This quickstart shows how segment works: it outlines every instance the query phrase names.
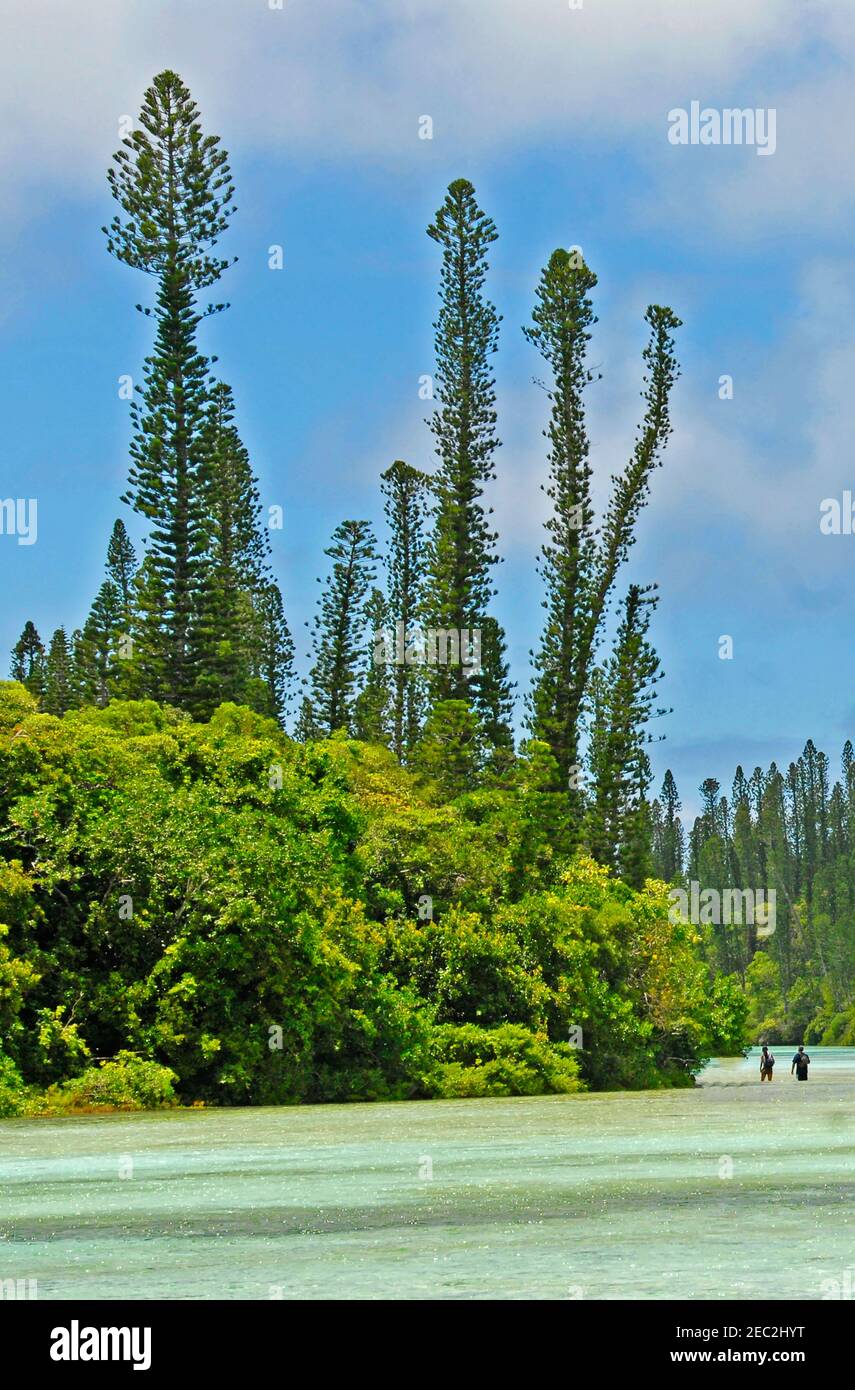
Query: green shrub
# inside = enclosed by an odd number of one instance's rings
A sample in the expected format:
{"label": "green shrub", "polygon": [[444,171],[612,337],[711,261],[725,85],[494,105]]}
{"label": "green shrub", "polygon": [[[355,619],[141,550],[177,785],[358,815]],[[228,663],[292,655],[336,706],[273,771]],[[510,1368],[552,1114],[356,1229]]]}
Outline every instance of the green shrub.
{"label": "green shrub", "polygon": [[742,1053],[746,1044],[749,1003],[736,975],[719,975],[713,981],[707,997],[707,1007],[705,1020],[707,1046],[713,1056],[734,1056]]}
{"label": "green shrub", "polygon": [[435,1068],[427,1082],[428,1093],[441,1098],[558,1094],[567,1094],[583,1090],[584,1086],[579,1077],[577,1062],[568,1044],[551,1044],[544,1035],[533,1033],[522,1026],[507,1024],[490,1030],[467,1023],[463,1025],[442,1025],[436,1029],[432,1040]]}
{"label": "green shrub", "polygon": [[855,1046],[855,1007],[845,1011],[840,1012],[833,1016],[820,1037],[815,1039],[811,1037],[810,1042],[817,1041],[824,1046],[841,1046],[846,1047]]}
{"label": "green shrub", "polygon": [[[404,1098],[427,1094],[531,1094],[577,1088],[580,1075],[591,1089],[686,1083],[711,1049],[739,1047],[740,1000],[726,984],[711,992],[700,939],[691,923],[671,923],[666,883],[634,891],[584,855],[566,864],[565,808],[548,748],[535,744],[490,787],[438,803],[436,781],[400,767],[389,751],[340,736],[301,746],[249,709],[223,705],[206,725],[146,700],[43,716],[22,686],[0,682],[0,820],[6,828],[0,855],[0,1037],[36,1112],[170,1104],[173,1078],[179,1102],[234,1105]],[[582,1028],[585,1049],[571,1057],[549,1041]],[[798,1006],[808,1023],[822,999],[806,996]],[[90,1057],[118,1056],[119,1061],[92,1068]],[[466,1038],[479,1044],[472,1056],[458,1051]]]}
{"label": "green shrub", "polygon": [[119,1052],[115,1060],[101,1062],[98,1066],[89,1068],[77,1077],[49,1089],[46,1098],[48,1108],[52,1110],[71,1111],[124,1110],[129,1111],[163,1108],[176,1104],[174,1088],[177,1077],[173,1071],[155,1062],[141,1059],[130,1052]]}
{"label": "green shrub", "polygon": [[26,1108],[26,1088],[19,1072],[11,1059],[0,1053],[0,1118],[14,1117],[23,1114]]}

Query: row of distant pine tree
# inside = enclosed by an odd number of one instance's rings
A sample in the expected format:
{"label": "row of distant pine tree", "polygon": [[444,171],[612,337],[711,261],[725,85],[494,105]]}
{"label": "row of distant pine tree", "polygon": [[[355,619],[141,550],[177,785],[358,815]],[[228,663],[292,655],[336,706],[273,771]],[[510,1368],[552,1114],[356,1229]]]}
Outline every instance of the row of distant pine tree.
{"label": "row of distant pine tree", "polygon": [[[680,797],[671,771],[666,773],[660,795],[651,804],[652,866],[656,876],[683,886],[698,885],[699,919],[708,958],[720,974],[739,973],[746,982],[757,1027],[775,1037],[806,1036],[832,1044],[851,1045],[855,1037],[855,754],[851,740],[844,744],[839,778],[834,781],[828,757],[809,739],[800,757],[786,767],[756,767],[749,775],[737,767],[729,797],[713,777],[701,783],[701,809],[687,836],[682,826]],[[733,921],[715,921],[715,914],[704,913],[705,890],[715,890],[720,904],[727,892],[773,894],[774,914],[761,931],[750,913]]]}
{"label": "row of distant pine tree", "polygon": [[[13,673],[31,687],[51,712],[115,696],[156,698],[205,718],[222,700],[233,700],[283,719],[292,682],[294,647],[269,563],[270,547],[252,467],[235,425],[232,394],[197,348],[197,324],[226,305],[197,302],[230,265],[213,251],[234,210],[232,176],[218,137],[204,135],[191,94],[175,73],[165,71],[148,88],[138,124],[116,155],[108,178],[120,210],[105,231],[112,255],[155,279],[155,307],[138,309],[154,320],[154,344],[132,404],[133,437],[127,501],[148,526],[140,564],[119,521],[109,544],[106,577],[83,628],[68,637],[60,627],[45,648],[29,622],[13,654]],[[301,739],[345,731],[390,746],[402,762],[436,768],[449,791],[505,775],[513,760],[512,697],[504,634],[493,613],[496,538],[484,498],[499,446],[492,359],[498,348],[500,317],[485,291],[489,249],[498,234],[467,180],[456,180],[427,232],[441,252],[439,311],[435,325],[434,411],[429,421],[438,465],[430,476],[398,460],[381,476],[388,535],[382,558],[369,522],[348,519],[337,528],[326,553],[331,563],[312,629],[312,663],[294,730]],[[605,516],[594,520],[584,392],[596,378],[586,363],[596,278],[579,253],[557,249],[541,275],[527,337],[543,356],[548,374],[548,495],[553,505],[540,561],[545,613],[527,705],[527,730],[551,752],[550,789],[566,797],[570,822],[586,825],[599,857],[638,878],[634,863],[647,839],[648,727],[660,666],[647,635],[656,589],[632,585],[625,596],[610,657],[598,658],[616,581],[670,433],[669,400],[677,372],[672,335],[680,322],[667,307],[647,309],[643,418],[624,470],[615,475]],[[480,634],[480,667],[373,660],[379,632],[407,633],[427,628]]]}
{"label": "row of distant pine tree", "polygon": [[[671,771],[666,772],[660,795],[651,805],[653,867],[658,876],[675,883],[697,882],[701,889],[773,890],[777,896],[775,930],[764,945],[778,967],[785,1001],[802,976],[825,984],[839,1008],[855,1004],[855,754],[851,740],[844,745],[840,778],[832,783],[829,760],[809,739],[801,756],[783,771],[773,762],[766,771],[757,766],[749,777],[737,766],[730,797],[721,794],[720,782],[710,777],[701,784],[702,807],[687,836],[682,828],[680,797]],[[758,946],[755,926],[715,924],[712,949],[717,967],[725,973],[746,971]]]}
{"label": "row of distant pine tree", "polygon": [[[146,592],[152,576],[146,559],[141,566],[122,520],[116,521],[109,541],[104,578],[83,627],[68,633],[63,626],[55,630],[45,646],[32,621],[28,621],[13,649],[10,674],[38,698],[44,711],[58,716],[73,708],[89,705],[105,706],[111,699],[166,698],[146,646]],[[225,699],[247,704],[259,712],[280,719],[286,706],[293,650],[277,586],[264,575],[256,585],[234,590],[238,598],[232,632],[217,642],[210,667],[205,665],[191,700],[173,702],[200,715],[210,712]],[[225,622],[217,631],[226,633]]]}

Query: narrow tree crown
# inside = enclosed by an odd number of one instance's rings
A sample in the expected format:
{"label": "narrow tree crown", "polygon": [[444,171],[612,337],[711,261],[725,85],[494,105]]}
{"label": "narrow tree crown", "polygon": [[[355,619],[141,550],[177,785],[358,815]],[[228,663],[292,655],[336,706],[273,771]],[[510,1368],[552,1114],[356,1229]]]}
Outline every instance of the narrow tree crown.
{"label": "narrow tree crown", "polygon": [[106,232],[109,250],[123,263],[157,276],[178,267],[195,290],[212,285],[231,262],[210,256],[209,251],[229,225],[234,193],[227,153],[220,148],[220,137],[202,134],[196,102],[178,75],[168,69],[157,76],[145,94],[138,128],[124,139],[108,173],[110,187],[125,216],[116,215]]}

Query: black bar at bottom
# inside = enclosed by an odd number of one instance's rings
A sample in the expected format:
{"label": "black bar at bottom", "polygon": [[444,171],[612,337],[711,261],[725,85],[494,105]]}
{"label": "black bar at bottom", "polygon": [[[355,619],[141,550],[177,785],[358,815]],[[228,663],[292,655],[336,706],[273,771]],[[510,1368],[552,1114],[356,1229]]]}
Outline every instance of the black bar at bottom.
{"label": "black bar at bottom", "polygon": [[127,1374],[159,1383],[178,1374],[267,1376],[279,1369],[288,1380],[340,1364],[352,1374],[386,1366],[386,1376],[458,1375],[468,1361],[480,1376],[496,1358],[505,1382],[515,1374],[505,1358],[512,1352],[522,1357],[521,1371],[548,1358],[575,1380],[617,1371],[656,1375],[668,1369],[684,1377],[702,1368],[752,1367],[759,1380],[786,1367],[819,1374],[849,1361],[853,1339],[852,1308],[837,1302],[770,1301],[658,1302],[598,1301],[520,1301],[509,1318],[508,1301],[338,1302],[288,1300],[203,1302],[0,1302],[0,1329],[5,1357],[19,1353],[16,1369],[61,1377]]}

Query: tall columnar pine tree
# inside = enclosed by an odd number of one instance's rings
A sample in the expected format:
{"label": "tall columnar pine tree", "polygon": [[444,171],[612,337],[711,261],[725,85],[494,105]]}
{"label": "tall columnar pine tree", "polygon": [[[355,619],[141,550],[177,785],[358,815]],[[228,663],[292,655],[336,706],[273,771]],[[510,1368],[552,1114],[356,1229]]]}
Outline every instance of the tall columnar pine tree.
{"label": "tall columnar pine tree", "polygon": [[464,700],[480,717],[487,740],[496,749],[511,749],[511,689],[507,677],[504,634],[495,620],[487,621],[494,591],[491,575],[497,535],[491,530],[483,501],[484,487],[495,477],[494,455],[499,443],[496,433],[495,386],[491,358],[497,349],[500,317],[483,292],[488,266],[488,249],[497,236],[494,223],[478,206],[472,184],[462,179],[453,182],[427,234],[441,246],[440,308],[435,327],[437,409],[430,420],[439,466],[433,482],[437,493],[435,525],[429,552],[428,615],[432,628],[481,631],[481,671],[469,674],[463,664],[445,664],[431,671],[431,700]]}
{"label": "tall columnar pine tree", "polygon": [[105,568],[107,577],[99,589],[83,628],[72,633],[71,660],[74,686],[78,703],[104,706],[112,698],[119,698],[130,692],[121,679],[120,654],[128,638],[133,620],[133,600],[134,578],[137,570],[135,550],[120,519],[114,523],[108,546]]}
{"label": "tall columnar pine tree", "polygon": [[540,279],[533,317],[534,327],[522,330],[550,365],[553,381],[548,396],[552,406],[548,431],[550,476],[546,491],[552,506],[538,568],[545,582],[544,608],[548,614],[539,652],[533,653],[536,678],[530,698],[529,728],[553,750],[562,784],[568,786],[577,808],[581,803],[578,785],[579,752],[582,696],[579,691],[593,654],[582,650],[585,612],[594,589],[596,543],[590,487],[592,473],[583,401],[583,390],[596,378],[586,365],[586,352],[594,317],[589,292],[596,284],[596,277],[575,255],[556,249]]}
{"label": "tall columnar pine tree", "polygon": [[326,737],[342,729],[352,734],[355,727],[355,702],[358,686],[372,656],[374,646],[373,633],[369,632],[365,608],[375,574],[375,542],[369,522],[347,520],[337,528],[325,553],[333,562],[313,623],[313,665],[309,679],[309,696],[303,703],[297,737]]}
{"label": "tall columnar pine tree", "polygon": [[[206,525],[194,635],[198,708],[207,715],[223,700],[250,704],[261,712],[282,714],[290,673],[292,647],[282,608],[270,591],[276,588],[271,579],[269,534],[262,523],[259,494],[247,451],[234,424],[234,405],[231,389],[221,381],[211,387],[207,424],[204,478]],[[271,660],[280,662],[282,668],[275,674],[269,669]],[[260,665],[266,672],[259,687]]]}
{"label": "tall columnar pine tree", "polygon": [[605,668],[595,671],[592,680],[592,709],[589,748],[591,795],[588,816],[588,838],[594,858],[610,867],[634,887],[641,887],[651,870],[649,811],[646,799],[651,773],[647,748],[653,740],[649,728],[652,719],[666,712],[656,708],[656,685],[662,674],[657,654],[646,637],[656,600],[654,586],[630,585],[612,651]]}
{"label": "tall columnar pine tree", "polygon": [[[740,820],[739,807],[733,808],[726,797],[721,795],[720,783],[714,778],[706,778],[700,787],[702,810],[695,823],[690,843],[689,878],[721,895],[719,901],[724,903],[724,895],[738,885],[739,872],[734,849],[734,829]],[[729,922],[724,912],[712,913],[702,903],[699,920],[708,937],[708,950],[717,967],[726,973],[744,969],[747,959],[748,938],[743,925]]]}
{"label": "tall columnar pine tree", "polygon": [[728,883],[728,864],[727,847],[730,825],[730,809],[726,800],[720,795],[721,787],[717,778],[706,778],[700,786],[701,802],[699,849],[695,876],[722,892]]}
{"label": "tall columnar pine tree", "polygon": [[827,756],[817,750],[812,740],[808,740],[797,765],[798,773],[795,786],[794,815],[801,828],[801,840],[802,844],[801,865],[805,883],[807,900],[810,905],[812,884],[818,868],[826,859],[828,843],[829,770]]}
{"label": "tall columnar pine tree", "polygon": [[405,659],[409,648],[411,657],[423,634],[425,615],[426,538],[425,526],[432,479],[398,459],[381,476],[381,486],[390,539],[386,557],[388,608],[388,626],[395,655],[391,678],[390,744],[399,760],[406,763],[419,740],[425,710],[427,689],[424,669],[417,661]]}
{"label": "tall columnar pine tree", "polygon": [[92,702],[88,692],[88,681],[89,675],[88,654],[81,627],[72,630],[70,644],[72,676],[72,683],[75,695],[75,705],[80,706]]}
{"label": "tall columnar pine tree", "polygon": [[529,726],[534,736],[550,744],[563,785],[569,788],[572,816],[579,825],[584,801],[579,783],[581,729],[595,654],[618,570],[632,545],[637,519],[647,499],[652,472],[661,462],[670,431],[669,398],[678,373],[672,333],[681,323],[668,308],[650,305],[645,316],[651,334],[643,354],[646,410],[630,460],[622,475],[613,477],[612,495],[600,530],[595,527],[591,495],[591,470],[583,395],[594,376],[585,363],[593,316],[590,292],[598,281],[579,255],[558,249],[552,255],[538,285],[533,327],[523,330],[549,364],[551,413],[548,431],[550,477],[547,492],[553,504],[540,566],[545,583],[546,622],[534,660],[536,675],[530,699]]}
{"label": "tall columnar pine tree", "polygon": [[131,610],[130,632],[123,636],[118,653],[120,659],[119,676],[121,697],[132,699],[157,698],[169,703],[165,694],[168,682],[168,654],[163,643],[152,640],[152,634],[164,631],[168,622],[166,593],[162,573],[151,555],[145,552],[134,576]]}
{"label": "tall columnar pine tree", "polygon": [[675,780],[669,768],[665,774],[657,804],[659,815],[653,846],[653,869],[656,876],[668,883],[675,883],[682,877],[685,854],[685,835],[680,815],[682,806]]}
{"label": "tall columnar pine tree", "polygon": [[268,580],[250,595],[251,611],[249,619],[253,636],[250,655],[249,679],[245,695],[246,703],[257,711],[283,723],[291,701],[294,670],[294,645],[289,627],[285,618],[282,598],[278,585]]}
{"label": "tall columnar pine tree", "polygon": [[12,650],[10,674],[12,679],[21,682],[36,698],[41,699],[44,694],[45,684],[45,667],[46,659],[44,646],[33,623],[28,620],[17,642]]}
{"label": "tall columnar pine tree", "polygon": [[98,591],[75,650],[75,659],[82,702],[104,706],[112,698],[122,695],[119,661],[120,645],[130,626],[130,604],[125,606],[119,589],[112,579],[107,579]]}
{"label": "tall columnar pine tree", "polygon": [[231,389],[222,382],[211,388],[207,419],[204,482],[207,515],[205,541],[194,629],[194,663],[198,672],[197,693],[200,707],[208,717],[221,701],[243,702],[248,681],[252,639],[250,595],[261,586],[265,558],[262,535],[258,522],[260,504],[248,457],[233,421],[234,409]]}
{"label": "tall columnar pine tree", "polygon": [[842,790],[846,809],[847,823],[847,828],[850,839],[855,839],[855,751],[851,740],[847,739],[844,745],[841,762],[842,768]]}
{"label": "tall columnar pine tree", "polygon": [[117,590],[121,607],[121,616],[126,629],[129,628],[133,588],[133,582],[137,567],[136,553],[122,520],[116,519],[108,545],[106,569],[108,578]]}
{"label": "tall columnar pine tree", "polygon": [[[216,137],[203,134],[194,100],[177,74],[164,70],[146,92],[137,128],[123,142],[107,178],[121,210],[106,231],[109,250],[122,262],[156,278],[156,307],[140,311],[155,316],[155,349],[145,362],[143,383],[131,408],[134,429],[127,501],[151,523],[146,554],[152,583],[137,586],[136,601],[153,603],[137,615],[139,671],[158,683],[144,692],[193,710],[198,701],[198,648],[192,630],[202,576],[206,521],[204,475],[208,362],[197,350],[197,292],[214,284],[230,263],[213,255],[211,250],[230,222],[233,190],[227,158]],[[202,311],[208,315],[226,306],[217,303]]]}
{"label": "tall columnar pine tree", "polygon": [[[749,788],[742,767],[738,766],[734,777],[731,801],[731,817],[732,835],[727,847],[731,870],[731,885],[738,888],[762,885],[761,855],[751,818]],[[747,939],[748,957],[752,956],[757,945],[756,923],[749,923]]]}
{"label": "tall columnar pine tree", "polygon": [[392,731],[392,672],[398,669],[388,661],[389,642],[380,635],[390,632],[390,618],[389,607],[382,590],[373,587],[364,608],[369,637],[370,659],[354,708],[354,725],[356,737],[366,742],[390,745]]}
{"label": "tall columnar pine tree", "polygon": [[64,628],[60,627],[53,633],[46,658],[44,692],[42,707],[46,713],[60,716],[76,704],[72,651]]}
{"label": "tall columnar pine tree", "polygon": [[77,692],[81,703],[103,706],[112,698],[118,698],[130,693],[123,680],[120,657],[128,640],[133,621],[133,590],[137,567],[135,550],[120,519],[115,521],[109,540],[105,568],[107,577],[99,589],[82,631],[74,633],[72,644],[72,661]]}

